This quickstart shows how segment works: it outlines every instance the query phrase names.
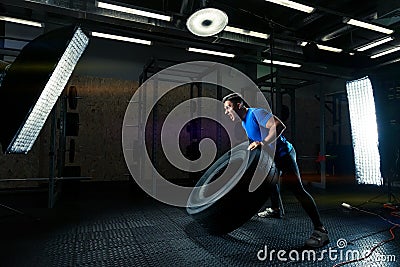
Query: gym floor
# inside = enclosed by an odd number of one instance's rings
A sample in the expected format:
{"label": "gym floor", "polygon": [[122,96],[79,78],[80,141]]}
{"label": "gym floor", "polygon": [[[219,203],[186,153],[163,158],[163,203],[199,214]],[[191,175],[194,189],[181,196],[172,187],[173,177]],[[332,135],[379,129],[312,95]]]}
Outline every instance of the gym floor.
{"label": "gym floor", "polygon": [[[53,209],[47,209],[47,191],[0,192],[0,204],[9,206],[24,211],[24,215],[14,213],[0,206],[0,266],[180,266],[330,266],[362,256],[383,241],[391,239],[390,229],[392,225],[376,215],[343,208],[339,205],[344,202],[378,214],[394,223],[400,223],[400,219],[382,206],[389,199],[382,188],[353,185],[334,185],[325,190],[307,187],[319,206],[321,216],[330,234],[331,243],[324,247],[311,251],[303,246],[305,239],[309,237],[312,227],[310,221],[290,192],[282,191],[283,201],[286,214],[283,219],[259,218],[255,216],[240,228],[225,236],[213,236],[204,231],[183,209],[165,205],[149,197],[131,183],[124,182],[114,183],[89,183],[81,182],[66,190]],[[392,231],[396,238],[377,247],[367,259],[350,263],[343,266],[400,266],[400,231],[396,228]]]}

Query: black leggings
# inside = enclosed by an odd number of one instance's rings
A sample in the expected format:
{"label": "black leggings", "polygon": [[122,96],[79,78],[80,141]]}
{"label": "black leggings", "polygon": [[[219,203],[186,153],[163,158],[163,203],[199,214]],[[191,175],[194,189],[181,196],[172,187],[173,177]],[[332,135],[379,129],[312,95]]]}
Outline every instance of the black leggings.
{"label": "black leggings", "polygon": [[[277,167],[282,173],[282,177],[281,181],[282,185],[289,188],[295,196],[311,219],[315,229],[323,226],[320,217],[317,207],[313,198],[304,188],[302,183],[298,166],[296,160],[296,153],[294,149],[292,149],[289,154],[279,158],[275,157],[275,162]],[[271,198],[271,204],[272,208],[279,208],[279,191],[278,187],[272,191]]]}

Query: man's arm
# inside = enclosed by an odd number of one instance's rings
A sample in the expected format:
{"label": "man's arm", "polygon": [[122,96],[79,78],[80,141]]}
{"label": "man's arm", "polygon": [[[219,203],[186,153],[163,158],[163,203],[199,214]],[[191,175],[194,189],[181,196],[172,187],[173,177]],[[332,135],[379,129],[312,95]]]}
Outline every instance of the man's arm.
{"label": "man's arm", "polygon": [[269,131],[267,136],[266,136],[262,142],[258,141],[253,142],[249,145],[248,150],[252,150],[261,145],[265,144],[269,144],[275,141],[283,132],[286,128],[286,127],[274,114],[267,122],[265,126]]}

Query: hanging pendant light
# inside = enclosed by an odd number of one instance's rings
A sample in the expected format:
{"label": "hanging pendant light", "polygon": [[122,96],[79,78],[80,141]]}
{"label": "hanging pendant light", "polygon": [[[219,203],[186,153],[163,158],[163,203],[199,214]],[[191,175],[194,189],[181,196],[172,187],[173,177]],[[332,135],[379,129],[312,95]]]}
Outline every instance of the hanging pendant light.
{"label": "hanging pendant light", "polygon": [[190,32],[197,36],[205,37],[212,36],[219,33],[225,28],[228,23],[228,17],[226,13],[218,9],[214,8],[204,8],[195,12],[187,19],[186,26]]}

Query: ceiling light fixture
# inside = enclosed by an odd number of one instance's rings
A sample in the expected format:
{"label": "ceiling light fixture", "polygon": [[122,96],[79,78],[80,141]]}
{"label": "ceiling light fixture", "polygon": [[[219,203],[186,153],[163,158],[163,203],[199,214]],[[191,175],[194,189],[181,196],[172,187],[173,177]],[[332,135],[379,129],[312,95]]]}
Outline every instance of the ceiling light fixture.
{"label": "ceiling light fixture", "polygon": [[348,24],[351,25],[356,26],[367,29],[383,33],[388,34],[392,34],[394,31],[390,29],[389,29],[379,26],[353,19],[345,18],[344,17],[343,22]]}
{"label": "ceiling light fixture", "polygon": [[332,47],[324,45],[317,44],[317,47],[322,50],[329,51],[337,53],[339,53],[343,51],[342,49]]}
{"label": "ceiling light fixture", "polygon": [[189,47],[188,50],[190,52],[194,52],[206,54],[221,56],[226,57],[232,58],[235,57],[235,54],[221,52],[209,50],[195,48]]}
{"label": "ceiling light fixture", "polygon": [[[292,63],[280,61],[273,60],[272,63],[276,65],[280,65],[285,66],[298,68],[302,66],[301,65],[296,63]],[[265,59],[264,58],[263,63],[271,64],[271,60],[267,59]]]}
{"label": "ceiling light fixture", "polygon": [[110,10],[122,12],[140,16],[157,19],[167,21],[171,21],[173,17],[169,16],[160,14],[131,8],[111,4],[102,2],[96,1],[96,7]]}
{"label": "ceiling light fixture", "polygon": [[[332,47],[324,45],[316,44],[318,48],[319,49],[327,51],[339,53],[343,51],[342,49]],[[304,47],[305,46],[309,43],[305,41],[301,42],[300,45]]]}
{"label": "ceiling light fixture", "polygon": [[228,23],[228,17],[226,13],[218,9],[212,8],[206,8],[198,10],[194,13],[187,19],[186,24],[187,27],[190,32],[197,36],[205,37],[212,36],[219,33],[225,28]]}
{"label": "ceiling light fixture", "polygon": [[21,19],[15,18],[4,16],[0,16],[0,20],[9,22],[21,24],[30,26],[39,27],[44,27],[44,24],[42,23],[32,21]]}
{"label": "ceiling light fixture", "polygon": [[389,49],[385,51],[375,54],[370,57],[371,58],[373,59],[376,58],[392,53],[400,50],[400,47],[394,47],[396,48]]}
{"label": "ceiling light fixture", "polygon": [[376,40],[372,42],[360,47],[355,50],[358,51],[365,51],[369,49],[380,45],[384,43],[386,43],[390,41],[394,40],[394,38],[389,36],[382,39]]}
{"label": "ceiling light fixture", "polygon": [[267,39],[269,38],[269,34],[262,33],[254,31],[247,30],[230,26],[226,26],[224,30],[225,31],[240,34],[254,37],[258,38]]}
{"label": "ceiling light fixture", "polygon": [[91,32],[91,35],[95,37],[97,37],[109,39],[122,41],[135,43],[147,45],[151,45],[152,43],[151,41],[134,38],[127,37],[115,35],[102,33],[96,32]]}
{"label": "ceiling light fixture", "polygon": [[315,8],[298,3],[288,0],[265,0],[265,1],[277,4],[294,9],[304,12],[308,13],[312,13],[315,9]]}

